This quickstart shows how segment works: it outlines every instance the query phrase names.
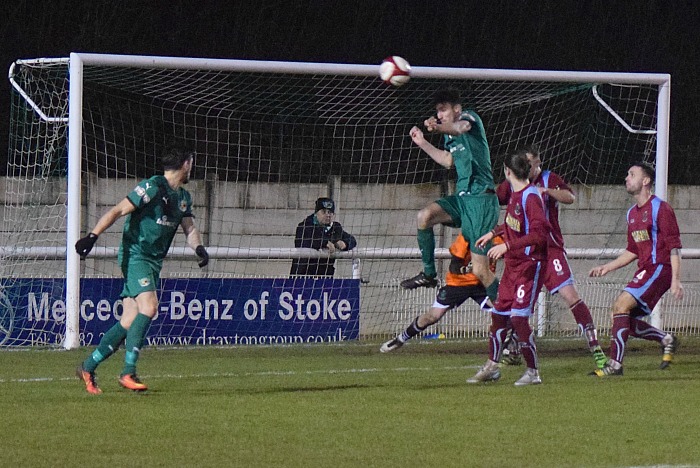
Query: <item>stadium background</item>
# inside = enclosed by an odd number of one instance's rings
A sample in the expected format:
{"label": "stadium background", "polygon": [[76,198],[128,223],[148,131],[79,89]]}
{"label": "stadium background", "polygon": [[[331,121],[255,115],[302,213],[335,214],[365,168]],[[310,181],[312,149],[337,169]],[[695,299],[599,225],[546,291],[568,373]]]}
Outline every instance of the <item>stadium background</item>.
{"label": "stadium background", "polygon": [[[5,71],[14,59],[65,56],[72,51],[107,53],[374,64],[390,53],[406,57],[413,65],[489,68],[510,68],[671,73],[672,93],[669,184],[696,185],[700,170],[696,162],[700,148],[700,126],[695,112],[700,102],[700,51],[696,46],[696,26],[700,21],[700,6],[688,1],[676,2],[645,1],[633,2],[538,2],[534,1],[490,2],[462,1],[440,2],[440,6],[421,3],[361,1],[345,2],[316,0],[244,2],[217,1],[197,2],[180,0],[145,2],[127,0],[122,2],[38,1],[19,0],[2,5],[4,21],[0,26],[0,53]],[[0,93],[0,148],[7,148],[10,85],[5,78]],[[0,150],[0,175],[5,173],[7,150]]]}

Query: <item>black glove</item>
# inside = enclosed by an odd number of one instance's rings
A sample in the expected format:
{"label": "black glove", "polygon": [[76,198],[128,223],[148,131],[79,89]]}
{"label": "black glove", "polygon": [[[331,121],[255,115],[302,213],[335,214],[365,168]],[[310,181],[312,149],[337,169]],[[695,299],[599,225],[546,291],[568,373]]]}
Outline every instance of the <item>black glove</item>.
{"label": "black glove", "polygon": [[329,233],[331,242],[335,244],[337,242],[341,240],[342,240],[342,236],[343,232],[342,226],[338,223],[333,223],[330,228],[330,232]]}
{"label": "black glove", "polygon": [[88,235],[78,240],[75,245],[76,252],[80,255],[81,259],[85,259],[92,249],[99,236],[93,233],[89,233]]}
{"label": "black glove", "polygon": [[198,263],[199,267],[201,268],[207,265],[209,261],[209,256],[204,246],[200,245],[196,247],[195,251],[196,255],[201,259]]}

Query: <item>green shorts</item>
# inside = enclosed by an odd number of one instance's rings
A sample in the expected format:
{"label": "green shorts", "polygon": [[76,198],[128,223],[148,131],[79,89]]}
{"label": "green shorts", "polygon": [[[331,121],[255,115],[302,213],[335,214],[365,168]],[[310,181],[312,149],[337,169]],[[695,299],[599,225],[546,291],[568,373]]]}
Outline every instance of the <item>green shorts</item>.
{"label": "green shorts", "polygon": [[124,286],[120,297],[135,297],[144,292],[149,291],[156,291],[159,285],[160,277],[161,265],[156,264],[145,260],[139,260],[133,259],[121,265],[124,278]]}
{"label": "green shorts", "polygon": [[494,192],[475,195],[452,195],[440,199],[435,202],[452,218],[454,227],[461,227],[462,236],[468,241],[471,252],[484,256],[491,246],[489,242],[482,250],[474,245],[477,240],[496,226],[499,215],[499,206],[497,197]]}

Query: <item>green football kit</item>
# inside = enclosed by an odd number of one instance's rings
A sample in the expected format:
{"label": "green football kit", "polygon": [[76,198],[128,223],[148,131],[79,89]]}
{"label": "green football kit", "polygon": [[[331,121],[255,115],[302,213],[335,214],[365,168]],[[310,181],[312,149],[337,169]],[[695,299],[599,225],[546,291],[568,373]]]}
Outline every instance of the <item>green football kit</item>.
{"label": "green football kit", "polygon": [[183,218],[191,215],[192,199],[188,191],[181,187],[176,190],[172,189],[164,176],[158,175],[142,181],[126,197],[137,209],[126,217],[118,259],[125,281],[121,297],[135,297],[142,292],[156,290],[158,286],[163,260],[169,249],[175,234]]}

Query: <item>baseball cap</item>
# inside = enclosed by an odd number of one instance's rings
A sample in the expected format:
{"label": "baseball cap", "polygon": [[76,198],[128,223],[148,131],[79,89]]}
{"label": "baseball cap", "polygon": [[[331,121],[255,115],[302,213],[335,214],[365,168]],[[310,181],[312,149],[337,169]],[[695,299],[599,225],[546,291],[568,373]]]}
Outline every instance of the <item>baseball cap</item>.
{"label": "baseball cap", "polygon": [[335,211],[335,204],[333,200],[329,198],[323,197],[322,198],[318,198],[315,203],[315,212],[316,212],[323,209],[327,209],[332,212],[334,213]]}

